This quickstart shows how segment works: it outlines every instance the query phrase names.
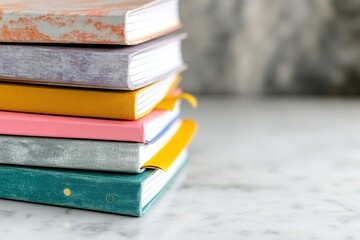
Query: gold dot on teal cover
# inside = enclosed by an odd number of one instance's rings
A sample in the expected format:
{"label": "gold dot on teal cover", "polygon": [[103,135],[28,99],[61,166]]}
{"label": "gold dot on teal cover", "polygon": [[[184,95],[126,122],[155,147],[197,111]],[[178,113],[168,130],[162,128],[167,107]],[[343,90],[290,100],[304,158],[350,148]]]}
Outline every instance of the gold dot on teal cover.
{"label": "gold dot on teal cover", "polygon": [[66,187],[63,191],[64,195],[66,196],[70,196],[71,194],[71,190],[67,188]]}

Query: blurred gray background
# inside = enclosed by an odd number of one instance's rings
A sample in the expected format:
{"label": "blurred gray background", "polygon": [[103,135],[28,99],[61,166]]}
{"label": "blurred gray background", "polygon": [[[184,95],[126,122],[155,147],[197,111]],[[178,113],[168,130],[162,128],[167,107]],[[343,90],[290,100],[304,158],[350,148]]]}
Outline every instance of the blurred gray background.
{"label": "blurred gray background", "polygon": [[306,94],[329,95],[349,95],[360,94],[360,0],[201,0],[180,0],[180,7],[181,15],[185,30],[189,33],[189,37],[184,44],[184,56],[190,68],[184,73],[183,87],[187,90],[195,93],[216,94],[239,94],[248,95],[271,94]]}

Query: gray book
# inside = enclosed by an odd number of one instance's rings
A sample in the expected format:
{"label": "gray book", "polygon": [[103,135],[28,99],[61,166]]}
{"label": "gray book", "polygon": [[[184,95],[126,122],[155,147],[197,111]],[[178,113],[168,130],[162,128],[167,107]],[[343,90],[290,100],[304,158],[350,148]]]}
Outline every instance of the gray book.
{"label": "gray book", "polygon": [[159,80],[171,74],[182,71],[185,68],[182,56],[181,47],[181,42],[186,36],[186,34],[180,33],[176,33],[135,46],[76,45],[49,45],[0,43],[0,80],[16,82],[81,87],[126,90],[134,90],[146,86]]}
{"label": "gray book", "polygon": [[[43,167],[66,168],[74,169],[106,171],[133,173],[139,173],[143,171],[142,166],[161,151],[167,151],[166,147],[173,147],[171,142],[177,141],[177,132],[180,131],[181,121],[179,120],[172,124],[170,128],[165,132],[154,142],[145,144],[139,143],[112,141],[86,140],[82,139],[70,139],[20,136],[0,135],[0,164],[6,164],[21,165]],[[175,159],[168,159],[171,161]]]}

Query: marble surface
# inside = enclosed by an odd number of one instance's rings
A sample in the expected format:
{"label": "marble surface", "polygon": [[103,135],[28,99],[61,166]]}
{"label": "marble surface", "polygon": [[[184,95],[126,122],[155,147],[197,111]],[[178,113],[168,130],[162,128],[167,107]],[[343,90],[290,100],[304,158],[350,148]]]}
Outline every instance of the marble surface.
{"label": "marble surface", "polygon": [[201,123],[197,137],[190,148],[192,156],[191,162],[176,183],[150,211],[142,219],[94,212],[10,201],[0,200],[0,239],[7,239],[195,239],[318,239],[360,239],[360,109],[360,100],[310,99],[269,99],[255,100],[223,98],[200,98],[200,108],[196,111],[186,108],[185,115],[194,116]]}

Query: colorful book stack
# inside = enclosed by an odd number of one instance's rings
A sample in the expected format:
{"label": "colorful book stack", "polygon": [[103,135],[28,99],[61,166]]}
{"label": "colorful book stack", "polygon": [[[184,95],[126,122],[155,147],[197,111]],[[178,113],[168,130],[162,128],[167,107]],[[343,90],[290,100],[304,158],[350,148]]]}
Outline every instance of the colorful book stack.
{"label": "colorful book stack", "polygon": [[181,33],[170,33],[180,28],[177,0],[105,0],[101,1],[81,0],[62,1],[54,0],[5,0],[0,3],[0,187],[0,198],[137,216],[143,215],[177,175],[188,159],[186,148],[196,129],[195,122],[180,118],[180,102],[182,98],[196,106],[196,100],[190,95],[182,92],[178,86],[180,79],[179,74],[184,68],[181,50],[181,42],[186,36]]}

